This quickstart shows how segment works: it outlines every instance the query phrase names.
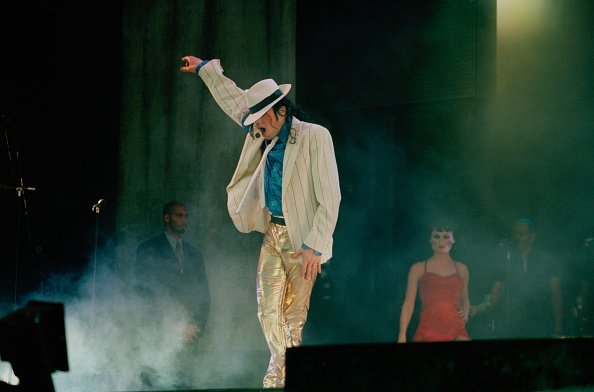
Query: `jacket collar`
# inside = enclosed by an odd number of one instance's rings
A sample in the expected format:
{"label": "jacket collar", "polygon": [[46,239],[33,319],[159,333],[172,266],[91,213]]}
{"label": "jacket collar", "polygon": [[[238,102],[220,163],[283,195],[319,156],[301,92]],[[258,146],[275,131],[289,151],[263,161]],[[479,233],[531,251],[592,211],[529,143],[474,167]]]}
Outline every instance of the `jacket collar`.
{"label": "jacket collar", "polygon": [[286,146],[283,164],[284,168],[283,170],[282,185],[282,195],[285,195],[285,193],[292,175],[293,169],[294,169],[297,157],[301,148],[302,139],[302,122],[293,116],[289,131],[293,131],[294,135],[295,143],[288,142]]}

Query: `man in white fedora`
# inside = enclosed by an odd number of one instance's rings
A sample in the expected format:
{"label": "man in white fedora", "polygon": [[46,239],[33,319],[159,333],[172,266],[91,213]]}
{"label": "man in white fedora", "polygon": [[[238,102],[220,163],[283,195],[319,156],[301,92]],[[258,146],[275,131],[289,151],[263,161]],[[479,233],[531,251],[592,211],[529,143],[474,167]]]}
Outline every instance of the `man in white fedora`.
{"label": "man in white fedora", "polygon": [[237,229],[247,233],[255,230],[264,233],[257,271],[257,287],[258,317],[271,353],[269,365],[263,381],[264,388],[284,387],[285,376],[285,350],[300,345],[311,293],[317,274],[321,272],[321,264],[332,257],[333,233],[336,225],[341,197],[338,174],[332,139],[328,130],[321,126],[303,121],[303,114],[286,97],[292,85],[278,85],[271,79],[262,80],[247,90],[239,89],[234,82],[225,76],[219,60],[203,60],[193,56],[182,57],[182,72],[198,73],[223,111],[248,132],[235,172],[227,188],[229,213]]}

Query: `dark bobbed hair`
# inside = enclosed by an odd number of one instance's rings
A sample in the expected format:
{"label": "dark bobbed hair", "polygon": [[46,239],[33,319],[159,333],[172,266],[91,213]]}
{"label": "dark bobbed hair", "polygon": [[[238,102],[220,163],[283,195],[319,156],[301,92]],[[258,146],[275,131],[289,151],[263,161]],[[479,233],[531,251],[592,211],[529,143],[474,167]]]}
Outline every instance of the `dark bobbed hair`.
{"label": "dark bobbed hair", "polygon": [[450,232],[455,233],[456,231],[456,227],[454,223],[449,220],[445,219],[438,219],[440,220],[436,220],[431,223],[427,225],[427,234],[430,238],[432,232],[434,231],[441,232]]}

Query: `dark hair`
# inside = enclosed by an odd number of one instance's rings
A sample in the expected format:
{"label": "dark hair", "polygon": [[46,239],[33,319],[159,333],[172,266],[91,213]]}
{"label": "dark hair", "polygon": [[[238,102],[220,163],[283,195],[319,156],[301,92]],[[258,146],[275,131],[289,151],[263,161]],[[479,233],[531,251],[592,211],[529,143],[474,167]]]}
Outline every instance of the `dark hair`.
{"label": "dark hair", "polygon": [[456,230],[455,226],[451,221],[445,220],[437,220],[427,226],[428,232],[429,237],[433,231],[440,232],[450,232],[454,233]]}
{"label": "dark hair", "polygon": [[176,200],[173,200],[166,203],[163,208],[163,216],[166,215],[171,215],[173,212],[174,208],[179,206],[184,207],[184,204]]}
{"label": "dark hair", "polygon": [[[281,115],[279,112],[281,107],[285,106],[286,110],[284,117],[290,118],[294,116],[295,117],[302,121],[307,121],[307,115],[298,107],[294,104],[287,98],[283,97],[282,99],[272,106],[273,112],[277,120]],[[295,131],[292,127],[289,133],[288,143],[293,144],[296,142]],[[254,128],[255,122],[249,126],[249,133],[253,139],[261,136],[255,133]],[[264,151],[264,144],[261,145],[262,151]]]}
{"label": "dark hair", "polygon": [[526,217],[520,217],[513,222],[516,223],[526,223],[529,227],[529,228],[532,233],[536,233],[536,229],[537,229],[536,225],[530,218]]}
{"label": "dark hair", "polygon": [[286,97],[284,97],[279,101],[273,105],[273,110],[278,119],[278,115],[279,110],[282,106],[286,107],[287,113],[286,111],[286,116],[289,117],[293,116],[297,117],[300,121],[307,121],[307,115],[298,107],[293,103]]}
{"label": "dark hair", "polygon": [[[290,118],[294,116],[295,117],[302,121],[306,121],[307,117],[304,112],[287,98],[284,97],[272,107],[274,113],[277,120],[279,115],[280,108],[284,106],[286,110],[284,117]],[[295,129],[291,128],[289,132],[288,143],[293,144],[296,142]]]}

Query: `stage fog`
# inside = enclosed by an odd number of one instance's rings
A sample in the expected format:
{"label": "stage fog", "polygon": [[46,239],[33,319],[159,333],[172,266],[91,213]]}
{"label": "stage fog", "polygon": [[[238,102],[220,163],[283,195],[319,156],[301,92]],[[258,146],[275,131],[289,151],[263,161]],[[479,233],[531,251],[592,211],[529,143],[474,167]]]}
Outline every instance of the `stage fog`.
{"label": "stage fog", "polygon": [[[54,373],[56,390],[140,390],[148,368],[163,389],[175,386],[175,357],[183,342],[161,332],[170,321],[188,316],[165,295],[147,295],[132,284],[135,253],[140,243],[163,230],[162,207],[169,200],[181,200],[190,211],[185,239],[202,252],[210,290],[211,304],[194,381],[196,388],[258,388],[269,356],[256,313],[256,266],[262,235],[238,233],[228,215],[226,187],[237,163],[246,133],[221,112],[198,76],[180,73],[181,57],[190,54],[206,59],[220,59],[225,72],[243,89],[266,77],[294,85],[289,96],[314,120],[331,130],[343,195],[334,240],[334,255],[316,281],[303,341],[306,345],[395,342],[409,266],[432,255],[426,225],[442,218],[455,224],[454,258],[469,266],[471,305],[484,303],[494,280],[492,272],[513,246],[511,227],[516,218],[527,217],[537,225],[536,245],[559,263],[563,294],[564,337],[587,333],[577,316],[577,299],[593,277],[575,272],[593,270],[594,109],[593,6],[583,1],[526,1],[523,9],[507,1],[433,1],[418,6],[412,2],[337,8],[309,1],[181,1],[163,4],[130,0],[102,11],[97,17],[64,6],[47,18],[11,3],[5,7],[19,22],[34,13],[53,68],[46,74],[47,61],[34,64],[28,80],[18,63],[35,41],[29,34],[23,46],[10,40],[10,59],[3,68],[3,127],[8,155],[1,182],[11,186],[2,195],[9,222],[21,222],[8,240],[2,296],[5,315],[33,299],[64,303],[70,371]],[[494,326],[483,316],[468,319],[468,330],[473,339],[498,339]],[[15,196],[13,187],[23,180],[45,191]],[[163,319],[139,330],[150,307],[162,310]],[[97,32],[74,39],[85,16]],[[31,115],[31,95],[36,105],[47,104],[40,115]],[[106,199],[99,215],[90,208],[100,197]],[[63,59],[72,55],[84,68],[71,67]],[[95,47],[99,61],[89,58]]]}

